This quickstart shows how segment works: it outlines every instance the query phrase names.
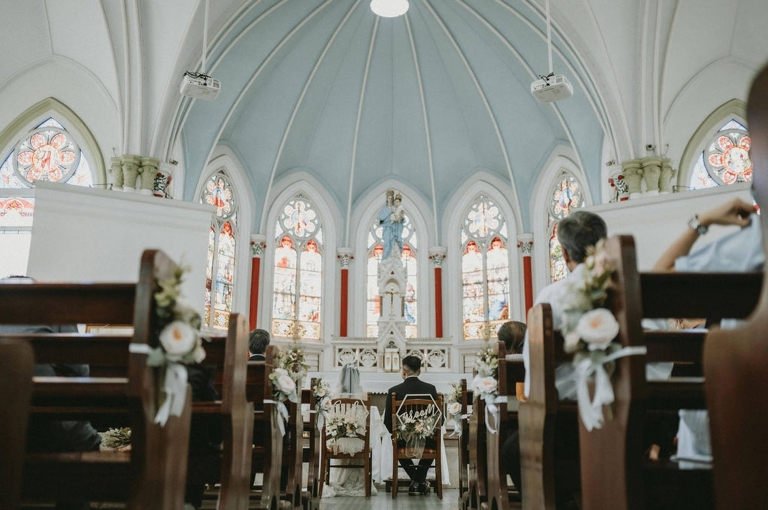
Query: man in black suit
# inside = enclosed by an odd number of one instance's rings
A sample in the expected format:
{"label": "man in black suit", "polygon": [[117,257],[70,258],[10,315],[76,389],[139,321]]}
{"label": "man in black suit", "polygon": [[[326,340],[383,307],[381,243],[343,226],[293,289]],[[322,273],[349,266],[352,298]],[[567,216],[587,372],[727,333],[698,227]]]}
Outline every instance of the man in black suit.
{"label": "man in black suit", "polygon": [[264,354],[270,342],[270,334],[266,330],[260,329],[251,330],[249,337],[249,361],[265,361],[265,357]]}
{"label": "man in black suit", "polygon": [[[384,421],[387,428],[392,434],[393,430],[393,418],[391,409],[392,403],[392,393],[396,395],[396,400],[402,400],[408,395],[431,395],[436,401],[438,395],[434,385],[419,380],[421,365],[421,359],[415,356],[406,356],[402,361],[402,368],[401,372],[404,382],[389,389],[387,393]],[[428,494],[430,485],[426,482],[428,468],[432,465],[433,459],[421,459],[418,466],[414,465],[413,459],[399,459],[399,463],[405,470],[412,481],[409,491],[410,495]],[[426,448],[436,448],[434,440],[427,439]],[[398,441],[398,447],[405,447],[405,441]]]}

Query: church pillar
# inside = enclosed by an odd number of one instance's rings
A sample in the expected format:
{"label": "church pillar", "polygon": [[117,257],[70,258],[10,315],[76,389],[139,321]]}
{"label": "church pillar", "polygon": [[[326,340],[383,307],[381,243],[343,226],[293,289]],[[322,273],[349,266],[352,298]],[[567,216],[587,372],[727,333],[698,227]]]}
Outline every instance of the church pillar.
{"label": "church pillar", "polygon": [[434,301],[435,305],[435,338],[443,338],[443,316],[442,293],[442,265],[447,253],[447,248],[442,246],[438,246],[429,249],[429,257],[432,261],[434,265],[435,297]]}
{"label": "church pillar", "polygon": [[628,187],[629,195],[630,200],[640,197],[642,192],[641,185],[643,177],[643,171],[641,167],[641,162],[638,160],[632,160],[622,163],[624,179]]}
{"label": "church pillar", "polygon": [[524,278],[524,288],[525,310],[526,316],[533,304],[532,275],[531,257],[533,241],[533,234],[525,233],[517,236],[518,243],[517,245],[522,255]]}
{"label": "church pillar", "polygon": [[252,234],[250,244],[252,257],[251,280],[249,319],[249,324],[250,330],[256,329],[258,313],[258,304],[260,280],[260,264],[262,255],[266,246],[266,236],[259,234]]}
{"label": "church pillar", "polygon": [[340,314],[340,330],[339,337],[348,337],[348,281],[349,267],[350,263],[353,258],[353,250],[350,248],[337,248],[337,257],[339,261],[341,270]]}

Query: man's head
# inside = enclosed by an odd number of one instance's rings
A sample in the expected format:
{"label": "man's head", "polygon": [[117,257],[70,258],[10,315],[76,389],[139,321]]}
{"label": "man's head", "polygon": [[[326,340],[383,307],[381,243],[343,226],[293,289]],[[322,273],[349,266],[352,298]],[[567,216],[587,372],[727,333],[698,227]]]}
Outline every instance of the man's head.
{"label": "man's head", "polygon": [[402,358],[402,373],[404,378],[411,376],[417,376],[420,374],[421,364],[421,359],[416,356],[410,355]]}
{"label": "man's head", "polygon": [[595,214],[580,210],[572,212],[557,224],[557,236],[563,250],[564,259],[570,269],[583,262],[587,255],[587,248],[596,245],[599,240],[604,239],[607,235],[607,227],[602,218]]}
{"label": "man's head", "polygon": [[260,329],[251,330],[249,337],[249,352],[251,355],[258,354],[264,354],[265,351],[270,342],[270,334],[266,330]]}
{"label": "man's head", "polygon": [[498,340],[504,342],[507,354],[522,354],[525,335],[527,328],[525,323],[517,321],[510,321],[501,325],[497,333]]}

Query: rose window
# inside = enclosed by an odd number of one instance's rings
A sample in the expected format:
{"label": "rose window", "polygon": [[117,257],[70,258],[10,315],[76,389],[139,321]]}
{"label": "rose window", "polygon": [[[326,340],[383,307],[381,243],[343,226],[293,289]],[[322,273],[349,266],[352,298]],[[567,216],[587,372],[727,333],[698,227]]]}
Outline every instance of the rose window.
{"label": "rose window", "polygon": [[80,150],[67,133],[60,129],[49,127],[43,127],[36,130],[27,138],[21,141],[17,147],[17,156],[14,161],[16,174],[29,185],[38,180],[45,180],[55,182],[64,182],[76,171],[80,158]]}
{"label": "rose window", "polygon": [[201,202],[213,206],[217,208],[217,216],[221,218],[227,218],[231,216],[235,209],[231,184],[228,181],[222,174],[215,174],[207,182],[202,193]]}
{"label": "rose window", "polygon": [[749,153],[751,145],[751,139],[748,134],[740,130],[730,130],[718,133],[717,139],[712,142],[708,148],[705,163],[710,175],[717,181],[723,184],[731,184],[735,182],[751,182],[753,165]]}

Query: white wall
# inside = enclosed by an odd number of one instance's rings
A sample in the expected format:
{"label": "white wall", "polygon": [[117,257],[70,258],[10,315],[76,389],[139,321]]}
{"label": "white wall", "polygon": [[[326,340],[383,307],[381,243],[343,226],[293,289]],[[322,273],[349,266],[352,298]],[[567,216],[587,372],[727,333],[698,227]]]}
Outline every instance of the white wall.
{"label": "white wall", "polygon": [[183,293],[202,315],[204,304],[205,270],[209,231],[213,207],[187,202],[161,199],[146,195],[86,188],[38,181],[35,190],[35,209],[27,275],[42,281],[137,282],[141,255],[145,249],[160,249],[177,262],[182,262],[192,270],[184,276]]}
{"label": "white wall", "polygon": [[[589,207],[584,208],[599,215],[606,221],[609,236],[624,234],[634,235],[637,254],[638,266],[640,270],[650,270],[658,258],[666,249],[687,227],[687,221],[695,214],[704,212],[736,196],[748,202],[752,202],[749,184],[737,184],[715,188],[636,199],[623,202]],[[715,240],[734,231],[734,227],[713,226],[704,237],[698,240],[693,249]]]}

